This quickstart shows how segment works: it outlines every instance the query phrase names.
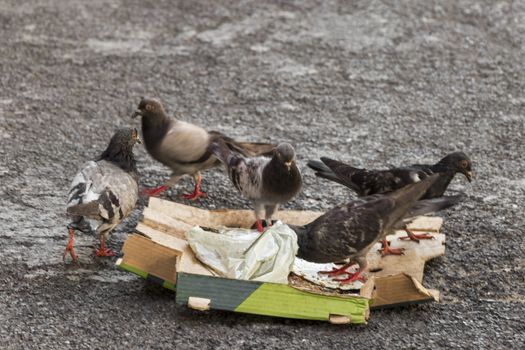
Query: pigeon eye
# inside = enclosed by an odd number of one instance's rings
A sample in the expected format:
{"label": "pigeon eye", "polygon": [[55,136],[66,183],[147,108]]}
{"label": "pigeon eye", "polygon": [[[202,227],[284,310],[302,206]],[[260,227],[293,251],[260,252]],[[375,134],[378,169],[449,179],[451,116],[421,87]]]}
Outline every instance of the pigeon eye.
{"label": "pigeon eye", "polygon": [[468,166],[468,162],[467,160],[464,160],[460,161],[460,166],[463,168],[467,168]]}
{"label": "pigeon eye", "polygon": [[146,109],[148,111],[149,111],[153,110],[153,108],[150,104],[146,104],[145,110]]}

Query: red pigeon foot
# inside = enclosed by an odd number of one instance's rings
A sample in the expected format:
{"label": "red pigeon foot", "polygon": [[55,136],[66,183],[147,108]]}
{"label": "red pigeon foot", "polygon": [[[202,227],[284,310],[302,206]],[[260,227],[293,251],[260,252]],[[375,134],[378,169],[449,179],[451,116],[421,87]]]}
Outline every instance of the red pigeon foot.
{"label": "red pigeon foot", "polygon": [[427,233],[421,234],[414,234],[411,230],[407,229],[405,229],[408,235],[403,237],[399,237],[400,240],[408,240],[408,239],[416,242],[419,243],[419,240],[424,239],[434,239],[434,236],[431,235]]}
{"label": "red pigeon foot", "polygon": [[100,240],[100,246],[95,252],[97,257],[109,257],[114,256],[117,254],[111,250],[110,249],[105,247],[104,240],[102,237]]}
{"label": "red pigeon foot", "polygon": [[195,177],[195,181],[194,190],[192,194],[184,194],[183,193],[182,198],[190,200],[195,200],[199,198],[199,197],[203,197],[205,198],[207,197],[206,193],[200,191],[200,187],[202,179],[201,175],[197,174]]}
{"label": "red pigeon foot", "polygon": [[73,262],[77,262],[77,258],[73,248],[74,232],[75,231],[71,228],[69,228],[69,239],[67,244],[64,250],[63,256],[63,260],[65,260],[67,254],[69,253],[71,256]]}
{"label": "red pigeon foot", "polygon": [[341,283],[341,284],[345,284],[353,282],[358,280],[362,282],[366,282],[366,278],[362,276],[360,276],[361,271],[358,271],[350,275],[346,278],[340,279],[334,279],[334,281],[337,281]]}
{"label": "red pigeon foot", "polygon": [[158,195],[167,189],[167,186],[162,185],[158,187],[150,189],[144,189],[142,192],[143,194],[148,196],[150,197],[154,197]]}
{"label": "red pigeon foot", "polygon": [[403,255],[404,253],[404,248],[391,248],[388,242],[385,238],[382,242],[382,248],[378,250],[381,251],[381,256],[383,257],[389,255]]}
{"label": "red pigeon foot", "polygon": [[111,257],[116,255],[117,254],[108,248],[98,248],[95,252],[97,257]]}
{"label": "red pigeon foot", "polygon": [[335,268],[335,266],[332,270],[328,271],[320,271],[317,273],[324,274],[328,274],[330,278],[331,277],[332,277],[344,274],[351,274],[345,270],[356,263],[352,262],[349,262],[351,263],[346,264],[340,268]]}
{"label": "red pigeon foot", "polygon": [[257,219],[254,225],[256,228],[258,232],[262,233],[264,230],[261,220]]}
{"label": "red pigeon foot", "polygon": [[195,189],[195,190],[193,193],[189,194],[183,194],[181,197],[185,199],[191,200],[195,200],[201,197],[206,198],[207,198],[207,194],[197,189]]}

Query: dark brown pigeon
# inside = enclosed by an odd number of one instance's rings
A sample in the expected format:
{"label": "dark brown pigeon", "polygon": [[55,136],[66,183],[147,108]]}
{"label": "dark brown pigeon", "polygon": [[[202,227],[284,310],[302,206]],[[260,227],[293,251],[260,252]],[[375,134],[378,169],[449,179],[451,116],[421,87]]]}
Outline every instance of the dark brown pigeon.
{"label": "dark brown pigeon", "polygon": [[[353,190],[360,196],[364,196],[376,194],[384,194],[401,188],[409,184],[418,182],[433,174],[439,174],[438,178],[435,183],[431,186],[423,196],[422,199],[427,199],[441,197],[454,177],[456,173],[460,173],[464,174],[470,183],[473,177],[471,160],[462,152],[455,152],[446,156],[437,163],[433,165],[414,164],[410,166],[395,168],[388,170],[369,170],[356,168],[339,161],[324,157],[321,158],[321,162],[312,160],[308,162],[308,166],[314,170],[317,176],[331,180],[341,184]],[[407,230],[410,239],[415,241],[432,238],[430,235],[417,235]]]}
{"label": "dark brown pigeon", "polygon": [[220,140],[224,141],[230,149],[247,156],[253,156],[268,153],[273,149],[274,145],[263,143],[256,143],[238,142],[216,131],[209,132],[202,128],[193,124],[178,120],[167,115],[160,101],[156,99],[143,98],[131,117],[142,116],[142,130],[145,146],[150,155],[156,160],[171,168],[172,172],[171,178],[163,185],[154,189],[146,190],[145,193],[151,196],[157,195],[168,188],[176,184],[183,175],[192,175],[196,184],[193,193],[183,195],[184,198],[193,200],[205,195],[200,189],[201,179],[201,171],[220,165],[220,162],[209,152],[209,146],[212,142]]}
{"label": "dark brown pigeon", "polygon": [[[367,263],[366,256],[373,245],[401,226],[412,217],[437,210],[434,202],[417,202],[438,179],[440,175],[431,175],[424,180],[390,193],[361,199],[333,208],[309,224],[302,226],[289,226],[297,233],[299,249],[297,256],[308,261],[316,263],[335,263],[349,258],[350,263],[337,270],[330,271],[331,275],[348,274],[349,277],[339,281],[347,283],[354,281],[367,269]],[[458,202],[460,198],[447,199],[448,197],[439,198],[440,207],[444,206],[443,202],[449,202],[448,207]],[[355,263],[359,264],[359,270],[354,274],[346,273],[347,268]]]}
{"label": "dark brown pigeon", "polygon": [[433,174],[440,174],[439,179],[425,194],[422,199],[434,198],[442,196],[456,173],[463,173],[469,182],[472,180],[473,174],[471,169],[472,165],[470,159],[462,152],[455,152],[446,156],[437,163],[433,165],[414,164],[410,166],[395,168],[387,170],[371,170],[356,168],[339,161],[324,157],[320,158],[322,162],[312,160],[308,162],[308,166],[315,171],[317,176],[337,182],[355,191],[359,196],[363,196],[387,193],[401,188],[409,184],[420,181]]}
{"label": "dark brown pigeon", "polygon": [[302,178],[295,161],[295,150],[289,143],[281,143],[275,148],[271,157],[260,156],[256,157],[246,157],[230,150],[226,143],[221,141],[210,146],[211,151],[224,165],[234,186],[243,196],[253,201],[255,210],[256,226],[260,233],[264,230],[260,219],[265,218],[267,225],[271,225],[271,217],[277,210],[279,205],[290,200],[300,191],[302,184]]}
{"label": "dark brown pigeon", "polygon": [[134,208],[138,197],[138,177],[136,163],[133,154],[133,147],[136,142],[140,142],[137,129],[124,128],[117,131],[112,138],[107,148],[96,160],[85,163],[72,181],[68,196],[67,211],[72,220],[68,226],[69,234],[69,240],[64,252],[63,259],[69,252],[74,262],[77,260],[73,247],[74,231],[78,230],[88,233],[94,233],[100,238],[100,246],[96,252],[96,256],[111,256],[115,254],[104,245],[105,241],[111,232]]}

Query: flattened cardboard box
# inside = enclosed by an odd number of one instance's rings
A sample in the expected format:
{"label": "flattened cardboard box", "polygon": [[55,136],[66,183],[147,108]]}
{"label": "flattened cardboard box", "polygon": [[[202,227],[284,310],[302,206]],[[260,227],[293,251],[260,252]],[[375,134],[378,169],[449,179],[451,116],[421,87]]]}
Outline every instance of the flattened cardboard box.
{"label": "flattened cardboard box", "polygon": [[[222,226],[233,227],[250,227],[254,221],[253,212],[248,210],[216,210],[210,211],[150,197],[149,206],[145,208],[142,221],[136,227],[136,233],[130,234],[123,247],[124,256],[116,262],[119,267],[172,290],[177,289],[176,302],[201,310],[217,309],[273,316],[329,321],[333,323],[365,323],[368,317],[369,298],[373,309],[433,301],[439,298],[439,292],[425,289],[421,284],[425,262],[444,253],[444,235],[439,232],[443,219],[436,217],[420,217],[408,226],[418,231],[431,233],[435,238],[418,243],[397,240],[406,234],[403,230],[388,238],[392,247],[405,247],[405,255],[381,257],[377,250],[380,244],[373,248],[368,256],[371,274],[368,281],[358,294],[350,294],[339,291],[328,291],[291,274],[289,285],[250,281],[233,280],[218,277],[196,259],[184,236],[185,232],[197,225],[215,228]],[[322,214],[321,212],[305,211],[280,211],[276,218],[286,223],[301,225],[310,222]]]}

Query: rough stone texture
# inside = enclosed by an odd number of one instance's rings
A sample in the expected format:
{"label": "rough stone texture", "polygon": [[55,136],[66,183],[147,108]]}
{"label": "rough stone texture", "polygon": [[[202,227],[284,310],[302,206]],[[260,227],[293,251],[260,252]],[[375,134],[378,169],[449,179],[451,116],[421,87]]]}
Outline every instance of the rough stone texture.
{"label": "rough stone texture", "polygon": [[[0,0],[0,261],[0,348],[174,348],[224,349],[305,348],[521,348],[525,342],[525,292],[523,210],[525,195],[524,135],[525,5],[523,1],[274,1],[191,1],[45,0],[35,1]],[[172,294],[113,267],[113,260],[103,261],[93,258],[94,237],[80,236],[77,242],[82,267],[63,266],[60,255],[66,242],[64,206],[68,183],[83,161],[98,155],[117,126],[139,125],[129,118],[141,95],[159,96],[171,114],[238,138],[291,142],[296,146],[305,181],[304,191],[287,208],[326,209],[349,198],[348,190],[315,178],[305,166],[306,159],[328,154],[360,166],[381,166],[434,161],[452,150],[465,150],[475,162],[476,180],[471,186],[459,175],[451,187],[468,192],[468,201],[446,214],[447,254],[427,265],[425,284],[443,291],[442,303],[374,312],[367,327],[337,327],[326,324],[218,312],[198,313],[176,305]],[[197,204],[208,208],[245,207],[220,169],[205,173],[203,185],[210,198]],[[137,151],[143,185],[152,186],[167,178],[168,171],[150,159],[141,146]],[[109,244],[117,251],[140,215],[140,207],[113,236]],[[165,196],[175,200],[192,182],[183,181]]]}

